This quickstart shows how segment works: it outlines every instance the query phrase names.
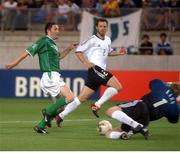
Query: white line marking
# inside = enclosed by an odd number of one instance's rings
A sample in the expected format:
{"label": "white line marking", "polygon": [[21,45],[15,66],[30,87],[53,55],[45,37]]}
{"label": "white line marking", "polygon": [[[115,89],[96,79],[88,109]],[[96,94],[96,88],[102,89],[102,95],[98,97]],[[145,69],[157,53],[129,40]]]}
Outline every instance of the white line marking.
{"label": "white line marking", "polygon": [[[20,120],[18,121],[0,121],[0,124],[8,124],[21,123],[36,123],[40,121],[25,121],[21,120],[23,121]],[[64,120],[66,123],[66,121],[69,122],[83,122],[92,121],[96,121],[97,120],[98,122],[98,119],[73,119],[71,120]],[[55,122],[54,120],[53,122]]]}

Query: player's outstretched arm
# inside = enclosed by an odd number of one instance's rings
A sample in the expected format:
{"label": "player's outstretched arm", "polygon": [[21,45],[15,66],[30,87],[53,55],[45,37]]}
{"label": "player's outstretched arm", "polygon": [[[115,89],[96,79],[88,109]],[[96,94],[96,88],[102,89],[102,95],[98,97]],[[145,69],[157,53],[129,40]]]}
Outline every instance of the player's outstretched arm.
{"label": "player's outstretched arm", "polygon": [[11,63],[5,65],[6,70],[7,69],[11,69],[16,66],[28,56],[28,52],[24,51],[18,58],[17,56],[17,59]]}
{"label": "player's outstretched arm", "polygon": [[71,45],[63,50],[60,55],[60,59],[62,59],[71,51],[78,46],[79,43],[77,42],[72,44]]}
{"label": "player's outstretched arm", "polygon": [[116,56],[123,55],[127,54],[127,49],[125,48],[120,48],[120,50],[118,51],[112,51],[107,55],[110,56]]}

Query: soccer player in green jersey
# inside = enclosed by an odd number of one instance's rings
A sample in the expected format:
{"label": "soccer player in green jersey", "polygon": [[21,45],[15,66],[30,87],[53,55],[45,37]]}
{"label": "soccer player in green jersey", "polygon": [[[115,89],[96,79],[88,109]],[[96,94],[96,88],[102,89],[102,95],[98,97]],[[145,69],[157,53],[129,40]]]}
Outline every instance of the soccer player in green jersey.
{"label": "soccer player in green jersey", "polygon": [[9,64],[5,65],[6,69],[11,69],[16,66],[27,57],[29,56],[27,55],[33,56],[38,55],[40,68],[43,73],[42,78],[41,76],[40,86],[44,93],[50,95],[55,99],[57,99],[50,106],[42,111],[44,117],[37,126],[34,127],[34,130],[38,133],[47,133],[46,128],[46,124],[49,128],[51,126],[50,121],[50,120],[58,114],[57,110],[65,105],[70,102],[75,102],[79,103],[79,99],[75,98],[73,94],[67,85],[63,81],[60,77],[60,73],[59,72],[60,68],[59,63],[60,59],[64,58],[70,51],[77,47],[78,44],[76,43],[71,44],[70,46],[63,50],[64,51],[59,52],[55,40],[58,39],[59,30],[59,26],[56,24],[52,22],[46,24],[45,29],[45,34],[47,35],[41,38],[31,46],[24,51],[16,60]]}

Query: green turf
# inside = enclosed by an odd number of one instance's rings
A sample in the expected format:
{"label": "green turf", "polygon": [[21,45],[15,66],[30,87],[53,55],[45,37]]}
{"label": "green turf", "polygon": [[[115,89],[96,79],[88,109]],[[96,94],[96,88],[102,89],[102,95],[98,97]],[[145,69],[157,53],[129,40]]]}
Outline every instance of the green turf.
{"label": "green turf", "polygon": [[180,150],[180,124],[170,124],[164,119],[151,123],[150,128],[150,137],[148,141],[144,140],[140,134],[136,135],[130,140],[125,141],[119,140],[111,140],[107,139],[102,136],[98,135],[96,131],[96,126],[99,121],[103,119],[107,119],[111,121],[114,127],[119,124],[115,121],[107,118],[104,114],[105,109],[107,109],[113,103],[106,103],[101,111],[101,118],[99,119],[95,118],[92,114],[89,108],[90,104],[88,102],[77,109],[77,110],[67,117],[63,124],[63,128],[56,128],[54,121],[52,129],[48,129],[49,134],[44,135],[35,133],[32,128],[36,125],[38,120],[42,117],[40,112],[42,108],[49,105],[48,100],[44,100],[14,99],[0,99],[0,151],[67,151],[127,151],[125,150],[134,151],[140,150],[143,151],[160,151],[158,150],[171,151]]}

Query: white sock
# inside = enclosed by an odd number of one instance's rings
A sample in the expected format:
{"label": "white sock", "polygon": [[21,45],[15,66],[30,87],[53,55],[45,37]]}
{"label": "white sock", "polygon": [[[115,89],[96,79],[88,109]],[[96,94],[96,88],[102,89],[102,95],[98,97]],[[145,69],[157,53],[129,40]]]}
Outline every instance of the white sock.
{"label": "white sock", "polygon": [[109,138],[112,139],[119,139],[120,137],[124,132],[113,131],[109,134]]}
{"label": "white sock", "polygon": [[103,95],[101,97],[96,103],[95,101],[95,105],[99,107],[100,108],[103,103],[104,103],[112,97],[118,93],[117,89],[116,89],[112,87],[108,87],[105,91]]}
{"label": "white sock", "polygon": [[139,123],[135,121],[127,115],[122,111],[117,110],[112,113],[112,118],[117,120],[121,122],[122,123],[126,124],[134,128],[138,126],[136,125],[139,125]]}
{"label": "white sock", "polygon": [[66,116],[77,108],[81,103],[77,97],[73,100],[75,101],[70,102],[65,108],[64,111],[62,111],[59,115],[63,120],[65,116]]}

